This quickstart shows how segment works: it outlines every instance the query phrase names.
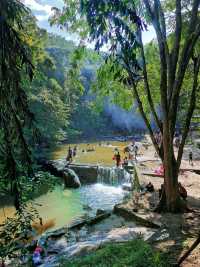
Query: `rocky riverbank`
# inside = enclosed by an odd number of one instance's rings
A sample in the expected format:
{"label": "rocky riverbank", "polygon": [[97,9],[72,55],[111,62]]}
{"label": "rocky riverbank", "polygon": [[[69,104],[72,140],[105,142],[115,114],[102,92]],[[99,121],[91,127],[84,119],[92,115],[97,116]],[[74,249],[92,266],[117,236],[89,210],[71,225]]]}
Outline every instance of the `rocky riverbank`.
{"label": "rocky riverbank", "polygon": [[[94,251],[103,246],[109,243],[117,242],[118,243],[125,242],[136,239],[141,238],[148,241],[156,231],[154,224],[150,227],[144,226],[143,222],[138,224],[135,222],[135,218],[121,216],[113,212],[109,212],[101,210],[98,210],[96,215],[92,218],[81,219],[77,220],[68,227],[64,227],[58,230],[46,233],[40,237],[39,242],[44,249],[45,256],[42,258],[43,262],[41,266],[46,267],[52,267],[59,266],[60,259],[64,260],[64,259],[68,260],[74,258],[86,255],[92,251]],[[30,251],[34,245],[27,247]],[[26,260],[22,262],[25,264]],[[10,266],[15,266],[11,264]]]}

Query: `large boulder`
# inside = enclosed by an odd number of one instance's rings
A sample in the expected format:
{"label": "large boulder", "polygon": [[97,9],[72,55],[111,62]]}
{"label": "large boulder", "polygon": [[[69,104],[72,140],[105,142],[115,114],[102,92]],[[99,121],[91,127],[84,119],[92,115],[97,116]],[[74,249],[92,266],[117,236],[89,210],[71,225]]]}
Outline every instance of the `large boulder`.
{"label": "large boulder", "polygon": [[73,170],[75,171],[75,172],[78,176],[82,184],[88,184],[97,182],[98,171],[98,167],[96,166],[87,165],[69,164],[68,167]]}
{"label": "large boulder", "polygon": [[65,168],[64,173],[63,171],[63,176],[65,187],[73,188],[77,188],[81,186],[81,184],[79,178],[75,172],[73,170]]}

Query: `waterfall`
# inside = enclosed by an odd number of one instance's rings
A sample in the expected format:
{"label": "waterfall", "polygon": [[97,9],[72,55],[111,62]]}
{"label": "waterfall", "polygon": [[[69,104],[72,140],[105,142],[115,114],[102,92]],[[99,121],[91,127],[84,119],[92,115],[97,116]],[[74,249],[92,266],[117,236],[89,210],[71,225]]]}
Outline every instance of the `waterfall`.
{"label": "waterfall", "polygon": [[108,167],[98,166],[98,170],[97,181],[98,183],[102,183],[114,185],[119,185],[125,183],[131,183],[132,178],[132,174],[128,173],[125,169],[121,168],[113,167]]}

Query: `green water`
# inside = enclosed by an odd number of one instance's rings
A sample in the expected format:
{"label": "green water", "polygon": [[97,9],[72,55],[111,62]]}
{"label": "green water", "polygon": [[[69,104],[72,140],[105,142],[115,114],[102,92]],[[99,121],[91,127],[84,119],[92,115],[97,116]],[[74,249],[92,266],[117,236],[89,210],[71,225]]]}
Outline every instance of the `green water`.
{"label": "green water", "polygon": [[[42,218],[44,223],[48,223],[48,221],[54,221],[54,225],[53,228],[56,229],[69,224],[75,219],[80,216],[89,212],[83,209],[84,205],[89,205],[92,209],[91,213],[95,213],[97,209],[112,209],[115,204],[121,202],[126,192],[124,192],[120,186],[104,185],[106,184],[96,183],[98,184],[84,185],[77,189],[64,189],[60,186],[58,186],[51,192],[49,192],[35,199],[35,203],[40,205],[36,206],[39,214]],[[91,145],[96,146],[95,153],[82,153],[82,149],[87,147],[87,144],[78,144],[78,154],[75,161],[84,163],[87,162],[95,163],[100,162],[104,165],[112,165],[114,164],[112,160],[113,148],[115,146],[122,148],[124,145],[124,143],[116,142],[111,142],[113,146],[110,147],[106,146],[100,146],[96,143]],[[4,221],[6,217],[9,217],[13,216],[15,211],[13,206],[4,206],[4,208],[0,208],[0,224]],[[60,159],[66,156],[66,152],[69,145],[61,146],[51,154],[51,159]]]}
{"label": "green water", "polygon": [[[36,206],[39,214],[45,224],[53,220],[54,225],[51,229],[56,229],[65,226],[69,224],[74,220],[83,215],[87,213],[87,214],[94,215],[97,209],[105,209],[109,210],[113,208],[114,205],[122,201],[123,197],[127,194],[120,186],[115,186],[98,183],[94,183],[96,184],[85,185],[77,189],[64,189],[60,186],[57,186],[53,191],[43,195],[35,199]],[[12,217],[14,213],[14,207],[10,206],[6,206],[0,209],[0,219],[1,223],[6,217]],[[86,205],[92,209],[89,211],[83,210]]]}
{"label": "green water", "polygon": [[80,193],[79,190],[75,190],[65,189],[64,191],[62,187],[56,187],[55,190],[39,197],[35,200],[36,203],[42,205],[37,207],[37,209],[44,221],[53,220],[51,219],[55,220],[55,228],[58,228],[70,223],[72,219],[84,213],[80,197]]}

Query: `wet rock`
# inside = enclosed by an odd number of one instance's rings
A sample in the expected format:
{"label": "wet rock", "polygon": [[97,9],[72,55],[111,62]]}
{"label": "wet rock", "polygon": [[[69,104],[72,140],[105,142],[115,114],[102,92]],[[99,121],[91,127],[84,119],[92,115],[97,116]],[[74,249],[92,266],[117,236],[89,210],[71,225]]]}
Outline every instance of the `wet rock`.
{"label": "wet rock", "polygon": [[111,212],[108,212],[106,211],[102,214],[101,214],[89,219],[87,222],[87,225],[92,225],[97,223],[103,220],[111,215]]}
{"label": "wet rock", "polygon": [[43,160],[41,169],[44,171],[48,171],[51,174],[57,177],[62,177],[63,173],[62,169],[57,167],[56,164],[52,161],[46,161],[48,160],[44,161]]}
{"label": "wet rock", "polygon": [[85,204],[82,205],[84,210],[86,210],[91,211],[92,209],[89,205]]}
{"label": "wet rock", "polygon": [[70,230],[75,229],[79,229],[85,225],[87,221],[87,219],[79,219],[81,218],[74,220],[69,227],[69,229],[72,229]]}
{"label": "wet rock", "polygon": [[63,176],[65,187],[73,188],[77,188],[81,186],[81,184],[79,178],[75,172],[73,170],[65,168],[64,173],[63,171]]}
{"label": "wet rock", "polygon": [[75,171],[75,172],[78,176],[82,184],[94,183],[97,182],[98,172],[98,168],[97,166],[83,165],[69,164],[71,165],[68,165],[69,168]]}
{"label": "wet rock", "polygon": [[101,215],[106,213],[106,211],[102,209],[97,209],[96,214],[96,216]]}
{"label": "wet rock", "polygon": [[130,191],[134,190],[133,189],[133,187],[131,183],[126,183],[122,185],[123,190]]}
{"label": "wet rock", "polygon": [[54,239],[59,238],[66,234],[67,230],[67,229],[63,227],[63,228],[53,231],[48,233],[47,237],[50,238],[56,238]]}
{"label": "wet rock", "polygon": [[63,239],[60,239],[54,242],[52,241],[48,242],[48,247],[47,252],[48,256],[50,253],[51,255],[55,254],[59,254],[68,244],[65,238],[61,238]]}
{"label": "wet rock", "polygon": [[88,231],[86,227],[82,227],[80,231],[79,232],[79,236],[82,240],[82,238],[86,238],[88,233]]}

